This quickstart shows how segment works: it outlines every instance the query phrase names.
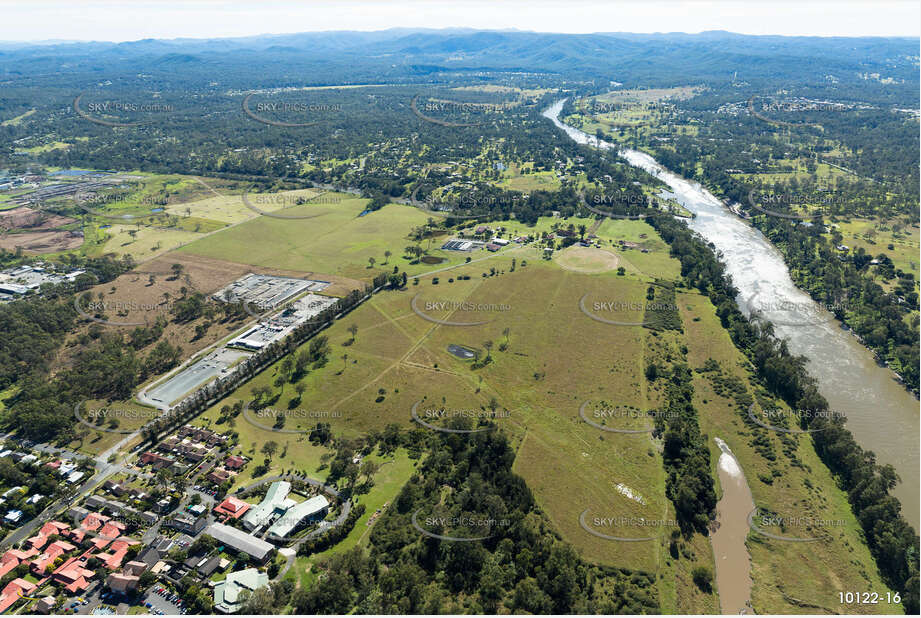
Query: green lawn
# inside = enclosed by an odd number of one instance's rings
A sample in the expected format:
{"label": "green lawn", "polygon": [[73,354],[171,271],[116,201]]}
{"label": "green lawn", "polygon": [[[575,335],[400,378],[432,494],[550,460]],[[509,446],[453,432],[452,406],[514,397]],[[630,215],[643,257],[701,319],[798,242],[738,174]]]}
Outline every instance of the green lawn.
{"label": "green lawn", "polygon": [[391,504],[415,470],[417,462],[409,458],[405,449],[399,449],[393,456],[382,457],[376,453],[365,459],[375,461],[381,465],[379,472],[374,477],[374,483],[369,492],[356,496],[356,504],[364,504],[366,509],[363,515],[358,519],[349,535],[334,547],[325,551],[308,556],[299,556],[285,577],[297,580],[301,586],[309,586],[316,577],[311,567],[317,562],[335,553],[346,551],[356,546],[367,546],[373,526],[368,523],[378,509],[384,509]]}
{"label": "green lawn", "polygon": [[[185,246],[180,251],[209,257],[295,271],[325,273],[367,280],[382,270],[389,271],[396,266],[412,275],[448,265],[462,263],[469,253],[443,252],[439,248],[447,236],[421,241],[420,245],[434,256],[446,259],[440,265],[412,264],[404,256],[406,246],[417,244],[408,237],[412,229],[424,225],[431,215],[410,206],[391,204],[377,211],[360,216],[369,200],[344,195],[339,203],[322,203],[286,208],[285,214],[318,214],[322,216],[308,219],[284,219],[262,216]],[[375,259],[375,268],[369,268],[369,258]],[[389,259],[385,254],[386,250],[391,252]]]}

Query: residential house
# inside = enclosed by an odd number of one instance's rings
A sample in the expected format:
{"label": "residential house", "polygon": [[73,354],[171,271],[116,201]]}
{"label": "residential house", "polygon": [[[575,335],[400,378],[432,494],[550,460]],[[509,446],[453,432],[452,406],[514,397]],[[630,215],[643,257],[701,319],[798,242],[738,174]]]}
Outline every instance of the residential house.
{"label": "residential house", "polygon": [[4,612],[9,608],[24,595],[28,595],[36,588],[36,584],[30,582],[20,578],[16,578],[7,584],[0,593],[0,612]]}
{"label": "residential house", "polygon": [[49,521],[44,524],[36,535],[28,539],[28,541],[34,550],[42,550],[52,535],[57,535],[67,537],[70,531],[70,526],[64,523],[57,521]]}
{"label": "residential house", "polygon": [[50,614],[56,605],[56,600],[54,596],[49,595],[40,599],[33,608],[36,613],[41,614]]}
{"label": "residential house", "polygon": [[85,556],[81,556],[72,558],[60,566],[52,575],[52,580],[63,586],[68,593],[73,594],[77,594],[86,590],[89,586],[89,582],[95,576],[95,572],[85,567],[87,560]]}
{"label": "residential house", "polygon": [[196,535],[207,526],[208,522],[207,517],[200,517],[190,513],[182,513],[166,520],[163,525],[169,528],[175,529],[188,534]]}
{"label": "residential house", "polygon": [[252,505],[234,496],[227,496],[218,506],[214,508],[214,512],[222,516],[226,519],[237,519],[245,514]]}
{"label": "residential house", "polygon": [[224,461],[224,467],[229,470],[239,470],[246,465],[246,459],[239,455],[234,455],[232,456],[228,456]]}
{"label": "residential house", "polygon": [[139,544],[139,541],[125,538],[120,538],[112,542],[107,553],[98,553],[93,556],[103,561],[107,569],[114,570],[120,567],[126,555],[129,548],[133,545]]}
{"label": "residential house", "polygon": [[212,470],[206,477],[208,481],[216,485],[220,485],[229,479],[234,475],[230,472],[224,469],[218,467]]}
{"label": "residential house", "polygon": [[21,564],[27,561],[39,553],[36,549],[31,549],[26,551],[11,549],[4,553],[0,559],[0,579]]}
{"label": "residential house", "polygon": [[74,551],[77,547],[67,542],[58,540],[49,544],[42,553],[32,561],[30,568],[35,575],[40,577],[45,575],[47,568],[52,565],[60,557],[67,553]]}
{"label": "residential house", "polygon": [[176,462],[172,458],[161,455],[152,451],[146,451],[139,456],[139,463],[142,465],[152,465],[153,469],[158,470],[170,466]]}
{"label": "residential house", "polygon": [[107,587],[114,591],[122,594],[126,594],[131,591],[136,590],[138,586],[140,578],[137,576],[127,575],[123,573],[112,573],[108,575],[105,583]]}

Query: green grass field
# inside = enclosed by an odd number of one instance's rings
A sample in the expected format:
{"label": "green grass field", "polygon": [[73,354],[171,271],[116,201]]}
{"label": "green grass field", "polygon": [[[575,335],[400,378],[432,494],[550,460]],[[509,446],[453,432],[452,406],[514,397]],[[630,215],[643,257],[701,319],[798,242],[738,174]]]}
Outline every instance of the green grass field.
{"label": "green grass field", "polygon": [[79,419],[75,412],[74,427],[76,439],[64,446],[78,452],[93,456],[100,454],[126,437],[126,433],[138,429],[144,424],[159,415],[159,411],[132,401],[122,402],[87,401],[80,408]]}
{"label": "green grass field", "polygon": [[[515,470],[524,476],[555,526],[591,561],[654,571],[661,559],[662,546],[655,542],[630,543],[604,542],[582,530],[577,519],[585,508],[602,516],[623,515],[650,518],[666,518],[669,507],[664,498],[664,473],[659,453],[649,434],[619,434],[600,431],[579,419],[580,404],[588,400],[648,409],[659,395],[646,393],[643,353],[647,331],[639,326],[614,326],[594,321],[580,312],[578,301],[583,296],[641,302],[647,285],[636,277],[619,277],[613,272],[597,275],[573,273],[538,259],[536,250],[522,249],[516,270],[511,273],[511,259],[500,255],[487,262],[506,274],[483,278],[484,267],[472,263],[441,274],[437,286],[429,276],[405,291],[383,292],[324,332],[331,346],[328,364],[306,376],[307,390],[299,403],[290,384],[281,393],[274,383],[280,364],[266,370],[220,405],[249,399],[253,386],[268,385],[279,395],[272,407],[338,412],[328,419],[335,432],[351,437],[395,422],[407,427],[413,424],[410,412],[414,404],[422,401],[420,409],[486,410],[492,398],[509,416],[495,420],[518,448]],[[238,418],[236,422],[244,452],[255,453],[263,441],[273,438],[288,455],[273,462],[274,467],[314,470],[320,459],[298,434],[274,434]],[[464,301],[508,309],[493,312],[428,310],[429,317],[461,322],[487,321],[471,327],[444,326],[424,319],[412,311],[411,300],[418,294],[418,308],[429,302]],[[485,352],[487,341],[493,341],[492,362],[478,370],[447,352],[450,343]],[[354,343],[346,329],[353,322],[358,328]],[[628,499],[618,486],[628,488],[641,498]],[[205,414],[213,420],[218,415],[217,406]],[[305,430],[316,421],[304,420],[301,425]],[[299,427],[292,420],[284,429]],[[470,274],[469,282],[455,277]],[[619,316],[631,319],[629,310]]]}
{"label": "green grass field", "polygon": [[[563,262],[543,260],[537,247],[514,247],[492,254],[452,255],[442,265],[410,265],[402,254],[412,227],[424,224],[429,216],[411,207],[394,204],[360,217],[367,200],[346,196],[341,202],[299,206],[288,211],[323,215],[298,221],[259,217],[198,240],[180,250],[194,255],[293,270],[331,273],[365,280],[396,265],[413,275],[440,268],[447,270],[411,281],[405,290],[381,292],[323,332],[331,348],[325,365],[313,367],[303,380],[307,390],[299,398],[291,383],[277,384],[282,362],[275,363],[203,415],[198,422],[214,423],[221,406],[251,399],[254,387],[269,386],[274,408],[310,411],[309,415],[290,418],[283,428],[304,433],[277,433],[238,417],[233,422],[244,454],[262,461],[261,446],[271,439],[279,445],[267,475],[296,469],[321,478],[331,451],[309,443],[305,435],[317,420],[331,423],[334,434],[353,438],[394,423],[413,428],[413,404],[423,413],[436,409],[476,411],[485,414],[493,401],[502,414],[495,422],[516,448],[515,471],[523,476],[554,527],[590,562],[658,572],[661,584],[660,602],[667,611],[717,612],[719,599],[695,587],[689,572],[694,565],[715,565],[707,536],[696,534],[685,542],[686,553],[676,559],[668,554],[669,527],[656,528],[651,541],[629,543],[600,539],[581,528],[578,515],[674,519],[673,506],[665,497],[666,481],[659,442],[650,435],[604,432],[580,419],[580,406],[624,406],[647,411],[663,403],[662,386],[651,388],[643,373],[647,362],[686,345],[692,368],[713,357],[752,393],[754,380],[705,297],[690,293],[678,293],[684,331],[653,332],[640,326],[606,324],[592,319],[580,310],[579,299],[641,304],[653,279],[675,280],[681,267],[652,228],[643,221],[606,220],[594,230],[601,247]],[[760,612],[803,611],[795,600],[809,600],[836,612],[838,589],[884,590],[846,500],[816,456],[809,439],[800,437],[793,446],[799,467],[789,464],[780,437],[768,437],[779,456],[774,463],[765,458],[725,390],[716,389],[707,374],[694,374],[695,400],[710,447],[714,474],[719,452],[712,438],[718,435],[730,444],[746,472],[756,503],[779,512],[801,509],[848,522],[820,544],[775,543],[750,535],[754,608]],[[366,543],[370,514],[394,497],[415,466],[403,453],[383,468],[366,500],[369,508],[348,538],[329,552]],[[486,223],[505,226],[504,236],[539,234],[557,225],[593,228],[594,220],[545,218],[531,227],[512,221]],[[322,555],[298,558],[289,576],[305,586],[315,577],[312,567]],[[481,367],[448,352],[453,343],[492,360]],[[641,321],[635,310],[620,309],[604,317],[618,321]],[[252,482],[252,464],[235,480],[237,486]],[[648,527],[618,531],[625,537],[648,534]],[[625,268],[595,268],[601,255],[605,264]],[[376,258],[375,269],[368,268],[368,257]],[[469,325],[444,325],[438,319]],[[443,305],[464,302],[478,306]]]}
{"label": "green grass field", "polygon": [[[792,445],[785,445],[779,433],[759,429],[757,433],[747,426],[738,410],[738,405],[724,389],[720,395],[705,374],[694,374],[695,404],[701,412],[701,429],[708,435],[714,479],[720,451],[713,438],[718,436],[728,443],[744,471],[756,506],[787,516],[807,516],[845,522],[845,526],[813,531],[822,537],[820,541],[800,543],[776,541],[751,532],[747,541],[752,560],[752,602],[756,613],[814,613],[817,608],[801,607],[790,599],[798,599],[825,608],[831,613],[902,613],[901,606],[841,606],[838,601],[838,590],[888,590],[880,579],[873,559],[862,539],[862,532],[850,509],[846,495],[838,489],[828,470],[815,453],[811,437],[805,434],[792,437]],[[678,304],[687,331],[688,359],[692,368],[701,367],[708,358],[716,359],[725,374],[738,377],[750,397],[755,394],[749,363],[734,346],[721,326],[710,301],[700,295],[678,294]],[[758,450],[758,435],[766,437],[777,455],[774,463]],[[791,465],[783,451],[791,447],[801,465]],[[785,533],[793,537],[804,532],[796,529]],[[785,408],[780,402],[772,402],[772,407]]]}
{"label": "green grass field", "polygon": [[[404,256],[406,247],[417,243],[409,238],[412,228],[424,225],[431,216],[411,206],[391,204],[377,211],[360,216],[369,200],[342,195],[342,202],[289,207],[285,214],[318,214],[322,216],[306,219],[284,219],[260,217],[200,240],[182,248],[183,252],[226,260],[297,271],[336,274],[366,281],[382,270],[391,271],[394,265],[407,272],[410,276],[455,264],[463,263],[466,257],[484,257],[484,250],[472,253],[440,251],[439,247],[449,235],[423,240],[420,244],[432,256],[445,259],[441,264],[413,264]],[[375,259],[375,268],[369,268],[369,258]],[[388,251],[392,252],[389,258],[384,253]]]}

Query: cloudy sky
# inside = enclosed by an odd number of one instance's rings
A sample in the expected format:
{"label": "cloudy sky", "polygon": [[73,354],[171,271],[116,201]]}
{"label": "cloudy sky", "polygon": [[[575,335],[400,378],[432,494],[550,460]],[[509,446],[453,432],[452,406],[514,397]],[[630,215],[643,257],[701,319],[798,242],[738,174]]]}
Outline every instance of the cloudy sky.
{"label": "cloudy sky", "polygon": [[916,0],[875,1],[833,0],[764,1],[760,0],[618,0],[614,1],[560,0],[411,0],[399,1],[347,0],[330,1],[254,0],[239,1],[217,0],[117,0],[0,0],[0,41],[79,40],[127,41],[144,38],[227,37],[326,30],[375,30],[396,27],[511,29],[556,32],[697,32],[716,29],[751,34],[838,36],[921,36],[921,3]]}

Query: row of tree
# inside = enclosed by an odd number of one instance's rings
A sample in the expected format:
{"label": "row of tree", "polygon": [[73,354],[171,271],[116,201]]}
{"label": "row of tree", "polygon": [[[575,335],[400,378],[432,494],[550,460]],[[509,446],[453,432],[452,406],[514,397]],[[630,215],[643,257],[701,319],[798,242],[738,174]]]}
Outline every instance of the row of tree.
{"label": "row of tree", "polygon": [[844,419],[839,415],[823,415],[829,404],[818,391],[814,379],[807,373],[805,358],[792,355],[783,341],[776,338],[770,323],[745,318],[734,301],[738,292],[723,273],[724,267],[706,245],[691,233],[683,223],[669,217],[656,216],[648,220],[671,247],[672,255],[681,260],[683,278],[710,298],[724,327],[737,347],[748,356],[767,388],[796,410],[815,410],[810,427],[823,430],[813,433],[817,453],[847,491],[851,507],[862,527],[872,554],[886,583],[900,593],[907,613],[917,614],[919,610],[919,537],[902,515],[900,502],[889,493],[899,479],[890,465],[879,466],[873,453],[862,448],[844,426]]}

